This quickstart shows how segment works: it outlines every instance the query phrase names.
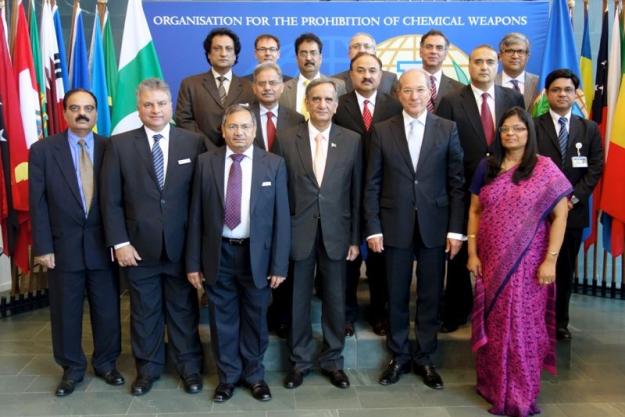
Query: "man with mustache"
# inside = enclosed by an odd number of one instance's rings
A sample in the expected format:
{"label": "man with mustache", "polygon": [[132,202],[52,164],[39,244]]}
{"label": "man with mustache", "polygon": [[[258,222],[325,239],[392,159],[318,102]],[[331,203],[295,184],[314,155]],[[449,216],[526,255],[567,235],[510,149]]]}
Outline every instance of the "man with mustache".
{"label": "man with mustache", "polygon": [[538,94],[537,89],[539,78],[537,74],[530,73],[525,70],[530,53],[530,44],[528,38],[521,33],[513,32],[504,36],[499,45],[499,52],[498,56],[503,70],[495,77],[495,84],[514,89],[516,91],[523,94],[526,109],[530,110]]}
{"label": "man with mustache", "polygon": [[91,132],[97,121],[97,100],[91,92],[83,89],[74,89],[67,92],[63,100],[64,116],[69,130],[34,143],[30,149],[29,170],[29,190],[34,262],[47,268],[48,274],[52,344],[55,361],[65,370],[55,393],[59,397],[68,396],[83,379],[87,363],[81,344],[83,309],[85,291],[89,304],[94,350],[91,362],[96,375],[110,385],[122,385],[126,381],[116,368],[116,361],[121,351],[119,284],[118,276],[105,241],[100,209],[99,187],[95,186],[101,170],[106,138]]}

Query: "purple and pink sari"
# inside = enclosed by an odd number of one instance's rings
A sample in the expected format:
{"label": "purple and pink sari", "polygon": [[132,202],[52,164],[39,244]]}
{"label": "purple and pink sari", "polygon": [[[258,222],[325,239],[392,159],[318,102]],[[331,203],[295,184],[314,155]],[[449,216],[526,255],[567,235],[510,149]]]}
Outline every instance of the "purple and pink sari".
{"label": "purple and pink sari", "polygon": [[472,349],[476,354],[477,392],[493,405],[489,410],[492,414],[524,417],[541,412],[535,403],[540,390],[541,369],[555,374],[555,284],[546,286],[538,283],[537,271],[546,256],[549,235],[549,216],[556,204],[572,191],[570,183],[548,157],[539,157],[531,177],[515,185],[512,181],[512,168],[481,188],[479,198],[482,208],[477,239],[478,255],[482,264],[482,276],[477,278],[472,323]]}

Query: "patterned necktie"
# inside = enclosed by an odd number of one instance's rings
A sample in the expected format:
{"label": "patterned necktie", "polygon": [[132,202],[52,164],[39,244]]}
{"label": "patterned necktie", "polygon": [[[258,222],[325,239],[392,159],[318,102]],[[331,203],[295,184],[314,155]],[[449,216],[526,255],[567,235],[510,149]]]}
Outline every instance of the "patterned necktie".
{"label": "patterned necktie", "polygon": [[567,117],[560,117],[558,121],[560,126],[559,134],[558,135],[558,139],[562,160],[566,159],[565,158],[568,144],[568,140],[569,134],[567,130]]}
{"label": "patterned necktie", "polygon": [[521,93],[519,85],[519,81],[515,79],[511,79],[510,82],[512,83],[513,87],[514,90],[520,93]]}
{"label": "patterned necktie", "polygon": [[224,84],[225,79],[226,81],[226,77],[222,76],[218,76],[217,79],[219,81],[218,88],[219,95],[221,104],[223,105],[225,104],[227,95],[226,90]]}
{"label": "patterned necktie", "polygon": [[317,180],[319,186],[321,186],[322,181],[324,173],[326,160],[324,156],[324,145],[323,141],[325,140],[324,136],[320,133],[315,137],[316,144],[313,165],[315,176]]}
{"label": "patterned necktie", "polygon": [[300,109],[299,113],[303,115],[306,121],[309,120],[309,113],[306,106],[306,93],[305,95],[306,88],[309,83],[309,80],[304,80],[303,83],[303,91],[302,98],[300,104]]}
{"label": "patterned necktie", "polygon": [[276,127],[272,119],[274,117],[273,112],[269,111],[266,113],[267,117],[266,129],[267,143],[267,151],[271,151],[272,147],[276,134]]}
{"label": "patterned necktie", "polygon": [[365,128],[366,131],[369,131],[372,123],[372,115],[368,106],[370,102],[369,100],[364,100],[364,103],[362,115]]}
{"label": "patterned necktie", "polygon": [[489,95],[488,93],[482,93],[482,100],[480,118],[487,144],[490,146],[494,139],[495,134],[494,129],[494,124],[491,111],[490,110],[487,99],[488,99]]}
{"label": "patterned necktie", "polygon": [[408,145],[410,156],[414,170],[416,171],[417,166],[420,152],[419,140],[418,129],[418,121],[413,119],[410,123],[410,127],[407,140],[408,140]]}
{"label": "patterned necktie", "polygon": [[242,185],[242,175],[241,162],[244,157],[243,153],[230,155],[233,161],[230,167],[227,185],[225,208],[224,219],[224,223],[230,230],[234,230],[241,222],[241,207]]}
{"label": "patterned necktie", "polygon": [[165,178],[164,173],[164,158],[161,147],[160,148],[159,140],[163,138],[163,135],[159,134],[153,135],[154,143],[152,149],[152,154],[153,164],[158,184],[160,189],[163,190]]}
{"label": "patterned necktie", "polygon": [[81,138],[78,142],[80,149],[79,168],[81,180],[81,184],[84,197],[85,213],[89,212],[92,202],[94,189],[93,166],[92,162],[87,151],[85,139]]}
{"label": "patterned necktie", "polygon": [[430,75],[430,81],[431,89],[430,91],[431,95],[430,99],[427,104],[427,108],[428,112],[433,112],[435,108],[435,101],[437,97],[436,78],[432,75]]}

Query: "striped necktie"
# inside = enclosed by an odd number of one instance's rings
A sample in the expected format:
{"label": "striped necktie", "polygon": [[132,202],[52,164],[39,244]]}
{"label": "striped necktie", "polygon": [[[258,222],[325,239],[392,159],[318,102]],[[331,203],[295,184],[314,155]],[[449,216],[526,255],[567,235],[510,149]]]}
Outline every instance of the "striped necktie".
{"label": "striped necktie", "polygon": [[158,184],[160,189],[163,190],[165,178],[164,173],[164,158],[162,150],[160,146],[159,142],[164,136],[160,134],[153,135],[154,143],[152,150],[152,154],[153,164]]}
{"label": "striped necktie", "polygon": [[568,145],[568,140],[569,134],[567,130],[567,117],[560,117],[558,121],[560,128],[558,136],[558,140],[562,159],[563,161],[565,157]]}

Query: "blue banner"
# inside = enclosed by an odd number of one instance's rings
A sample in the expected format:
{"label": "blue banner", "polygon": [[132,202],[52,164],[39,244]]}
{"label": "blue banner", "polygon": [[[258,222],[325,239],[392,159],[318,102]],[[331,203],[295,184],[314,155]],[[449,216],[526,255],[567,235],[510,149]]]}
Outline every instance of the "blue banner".
{"label": "blue banner", "polygon": [[531,53],[527,69],[531,72],[539,72],[545,44],[548,21],[548,0],[532,1],[465,2],[197,2],[144,1],[144,8],[155,46],[160,59],[165,78],[171,86],[175,98],[180,81],[187,76],[206,71],[208,67],[202,44],[209,31],[217,27],[227,27],[237,33],[241,40],[242,48],[238,61],[233,70],[239,76],[250,74],[256,65],[254,57],[254,39],[262,33],[270,33],[281,39],[281,56],[278,62],[284,73],[292,76],[298,73],[293,42],[302,32],[315,32],[323,42],[323,59],[321,73],[331,75],[348,69],[348,43],[354,33],[363,32],[371,34],[377,41],[377,53],[387,70],[400,73],[407,68],[420,66],[419,43],[421,35],[433,28],[443,31],[451,42],[448,58],[444,64],[444,73],[456,79],[453,60],[467,72],[468,55],[475,46],[488,43],[497,50],[500,39],[508,32],[523,32],[531,41]]}

